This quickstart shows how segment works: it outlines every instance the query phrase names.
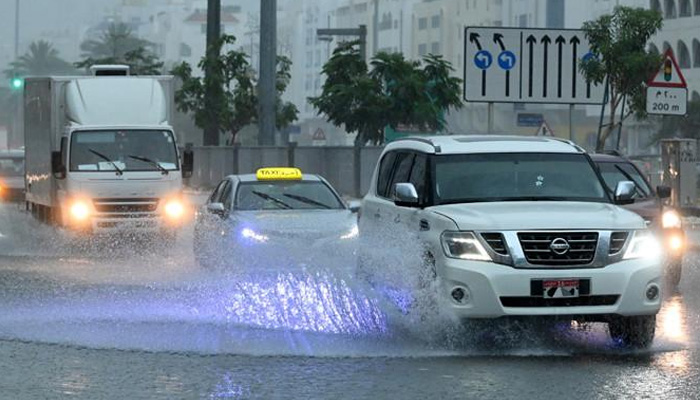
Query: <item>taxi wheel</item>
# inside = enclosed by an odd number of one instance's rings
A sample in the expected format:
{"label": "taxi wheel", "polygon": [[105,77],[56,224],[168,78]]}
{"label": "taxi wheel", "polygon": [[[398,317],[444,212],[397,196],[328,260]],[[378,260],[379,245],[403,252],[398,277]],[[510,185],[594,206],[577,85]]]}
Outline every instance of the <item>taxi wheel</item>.
{"label": "taxi wheel", "polygon": [[682,273],[682,261],[674,261],[668,266],[667,275],[667,279],[670,286],[675,288],[679,285]]}
{"label": "taxi wheel", "polygon": [[609,322],[608,327],[611,338],[625,347],[640,349],[644,349],[650,347],[653,341],[655,335],[656,319],[656,315],[645,315],[647,316],[617,317]]}

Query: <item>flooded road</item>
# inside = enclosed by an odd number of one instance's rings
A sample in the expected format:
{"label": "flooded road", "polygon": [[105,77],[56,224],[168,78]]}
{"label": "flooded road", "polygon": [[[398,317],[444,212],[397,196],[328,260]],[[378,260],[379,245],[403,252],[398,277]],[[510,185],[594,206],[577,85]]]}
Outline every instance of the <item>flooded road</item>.
{"label": "flooded road", "polygon": [[475,343],[475,330],[452,321],[402,313],[371,289],[352,280],[352,266],[342,259],[322,267],[305,265],[266,274],[234,267],[226,271],[205,271],[193,261],[190,232],[182,235],[174,246],[141,243],[139,239],[93,244],[75,243],[61,233],[40,225],[14,207],[0,205],[0,368],[0,394],[7,399],[68,398],[94,399],[341,398],[468,398],[491,399],[518,398],[700,398],[700,353],[697,348],[700,337],[700,254],[689,254],[679,292],[668,294],[657,322],[657,337],[650,351],[633,352],[616,347],[602,324],[511,327],[493,341]]}

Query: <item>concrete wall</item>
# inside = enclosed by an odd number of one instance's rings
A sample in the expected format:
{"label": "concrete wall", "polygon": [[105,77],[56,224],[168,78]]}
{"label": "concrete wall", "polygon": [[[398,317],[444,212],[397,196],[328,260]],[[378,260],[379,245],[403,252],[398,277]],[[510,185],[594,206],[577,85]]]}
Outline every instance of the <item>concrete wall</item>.
{"label": "concrete wall", "polygon": [[188,184],[191,188],[208,189],[214,187],[223,177],[232,174],[254,173],[258,168],[277,166],[294,166],[299,168],[305,173],[319,174],[325,178],[343,195],[359,197],[367,192],[376,163],[382,151],[382,147],[364,147],[357,149],[351,146],[335,147],[302,146],[280,147],[210,147],[194,147],[194,173]]}

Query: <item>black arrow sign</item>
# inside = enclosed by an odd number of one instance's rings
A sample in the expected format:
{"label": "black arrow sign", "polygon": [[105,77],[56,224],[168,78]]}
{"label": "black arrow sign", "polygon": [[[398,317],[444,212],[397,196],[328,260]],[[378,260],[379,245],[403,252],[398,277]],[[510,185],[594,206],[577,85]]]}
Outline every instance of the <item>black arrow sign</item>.
{"label": "black arrow sign", "polygon": [[[502,52],[505,51],[505,46],[502,39],[503,39],[503,35],[499,33],[494,33],[493,38],[494,42],[498,44]],[[510,70],[505,70],[505,96],[509,98],[510,90]],[[499,54],[499,58],[500,60],[500,56]]]}
{"label": "black arrow sign", "polygon": [[563,46],[566,42],[566,40],[563,36],[559,35],[555,41],[558,45],[558,67],[557,90],[557,95],[560,99],[562,96],[562,68]]}
{"label": "black arrow sign", "polygon": [[548,46],[551,42],[551,40],[547,34],[541,38],[541,44],[542,42],[544,47],[543,52],[543,97],[546,98],[547,96],[547,89],[548,67]]}
{"label": "black arrow sign", "polygon": [[480,35],[477,33],[471,33],[469,38],[470,42],[475,43],[476,46],[479,51],[483,50],[482,49],[481,45],[478,39],[479,39]]}
{"label": "black arrow sign", "polygon": [[533,35],[529,35],[526,41],[529,45],[529,55],[530,53],[529,62],[529,66],[528,93],[529,97],[533,97],[533,64],[534,48],[534,44],[537,40]]}
{"label": "black arrow sign", "polygon": [[569,40],[572,45],[572,97],[576,99],[577,79],[577,64],[578,60],[577,51],[577,45],[581,43],[577,36],[574,36]]}

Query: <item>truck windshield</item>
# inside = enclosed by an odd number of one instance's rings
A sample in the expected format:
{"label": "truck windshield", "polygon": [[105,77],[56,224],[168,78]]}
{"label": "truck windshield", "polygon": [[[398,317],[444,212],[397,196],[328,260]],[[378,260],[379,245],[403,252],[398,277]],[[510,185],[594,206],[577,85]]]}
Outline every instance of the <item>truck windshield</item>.
{"label": "truck windshield", "polygon": [[95,171],[142,171],[175,170],[179,169],[175,142],[172,132],[164,130],[102,130],[98,131],[82,131],[74,132],[71,139],[70,156],[70,171],[88,172]]}
{"label": "truck windshield", "polygon": [[523,201],[576,201],[609,202],[608,198],[601,181],[586,157],[580,154],[532,153],[491,153],[489,154],[447,155],[435,157],[434,170],[435,183],[434,188],[435,204],[442,204],[470,202]]}
{"label": "truck windshield", "polygon": [[24,177],[24,158],[5,158],[0,155],[0,177]]}

